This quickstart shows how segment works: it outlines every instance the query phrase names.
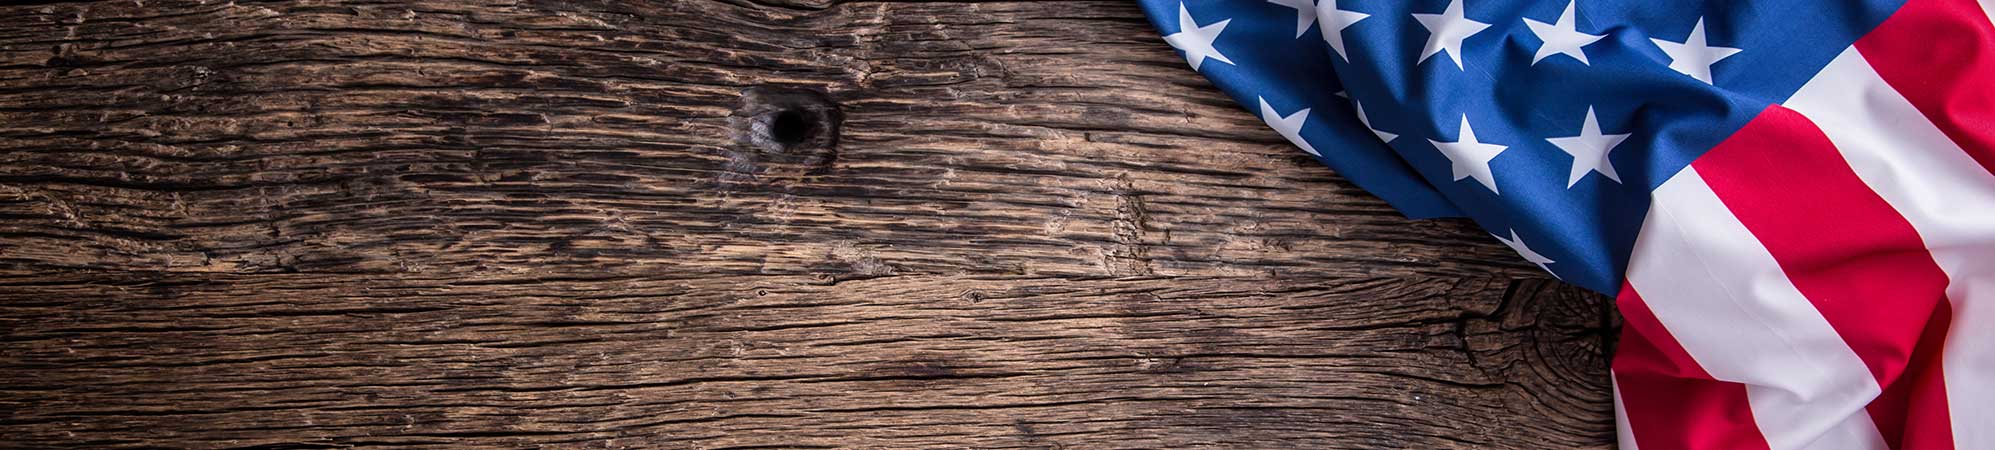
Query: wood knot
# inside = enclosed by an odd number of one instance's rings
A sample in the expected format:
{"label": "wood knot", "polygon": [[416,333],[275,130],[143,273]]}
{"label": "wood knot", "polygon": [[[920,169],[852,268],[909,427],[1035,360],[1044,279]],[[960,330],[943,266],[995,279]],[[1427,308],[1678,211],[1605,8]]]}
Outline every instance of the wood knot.
{"label": "wood knot", "polygon": [[803,87],[759,86],[743,90],[740,104],[730,117],[730,124],[737,142],[771,154],[799,156],[816,163],[827,162],[835,150],[843,117],[839,108],[820,91]]}

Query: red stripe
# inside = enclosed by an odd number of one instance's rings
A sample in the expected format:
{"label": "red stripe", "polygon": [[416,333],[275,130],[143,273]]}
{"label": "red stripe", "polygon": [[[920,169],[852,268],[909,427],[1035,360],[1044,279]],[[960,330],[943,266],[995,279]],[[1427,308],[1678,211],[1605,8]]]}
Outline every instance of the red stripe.
{"label": "red stripe", "polygon": [[[1938,337],[1925,337],[1940,309],[1949,307],[1945,291],[1949,281],[1912,225],[1862,181],[1815,124],[1792,110],[1773,105],[1717,147],[1691,164],[1732,212],[1771,253],[1795,287],[1804,294],[1868,368],[1885,392],[1867,408],[1887,443],[1898,449],[1904,440],[1908,409],[1917,409],[1922,417],[1945,416],[1945,406],[1911,402],[1914,386],[1941,384],[1939,367],[1921,367],[1919,375],[1930,380],[1904,379],[1915,358],[1936,356],[1940,347],[1921,348],[1922,340],[1944,340],[1945,324],[1937,326]],[[1919,422],[1921,429],[1935,424]]]}
{"label": "red stripe", "polygon": [[1888,389],[1879,400],[1904,401],[1908,406],[1904,438],[1900,449],[1955,449],[1951,424],[1951,418],[1948,414],[1949,403],[1942,372],[1942,357],[1952,316],[1951,303],[1943,303],[1935,308],[1914,354],[1912,362],[1901,382],[1891,387],[1904,386],[1904,399],[1893,399]]}
{"label": "red stripe", "polygon": [[1995,27],[1974,0],[1909,0],[1900,10],[1854,45],[1886,82],[1903,95],[1953,141],[1957,143],[1985,168],[1995,173]]}
{"label": "red stripe", "polygon": [[1767,449],[1768,445],[1752,416],[1745,386],[1737,383],[1714,380],[1680,345],[1653,314],[1633,287],[1624,283],[1617,304],[1625,321],[1613,366],[1630,430],[1639,448],[1647,450],[1687,449]]}

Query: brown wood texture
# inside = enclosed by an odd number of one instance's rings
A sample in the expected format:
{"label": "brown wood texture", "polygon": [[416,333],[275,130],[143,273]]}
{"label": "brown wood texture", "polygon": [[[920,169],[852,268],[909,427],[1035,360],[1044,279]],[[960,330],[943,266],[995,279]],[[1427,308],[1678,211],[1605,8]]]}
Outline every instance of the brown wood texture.
{"label": "brown wood texture", "polygon": [[[1411,221],[1313,162],[1194,74],[1128,2],[653,1],[167,2],[143,1],[0,5],[0,447],[334,448],[372,446],[659,448],[1607,448],[1613,431],[1606,365],[1617,323],[1608,301],[1546,278],[1465,220]],[[770,147],[755,122],[813,98],[743,93],[767,87],[822,93],[807,144]]]}

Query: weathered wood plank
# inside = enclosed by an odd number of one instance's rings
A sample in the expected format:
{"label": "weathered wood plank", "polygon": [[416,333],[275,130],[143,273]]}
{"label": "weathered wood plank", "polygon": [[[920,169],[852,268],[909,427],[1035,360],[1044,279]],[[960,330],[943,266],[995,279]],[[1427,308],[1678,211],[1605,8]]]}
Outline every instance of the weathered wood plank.
{"label": "weathered wood plank", "polygon": [[[638,2],[84,2],[0,6],[0,406],[0,446],[437,445],[647,447],[849,446],[854,447],[1603,447],[1611,436],[1604,361],[1614,325],[1606,301],[1549,281],[1464,221],[1409,221],[1306,158],[1190,72],[1125,2],[867,2],[738,0]],[[843,117],[834,148],[766,148],[743,142],[742,92],[766,84],[822,91]]]}
{"label": "weathered wood plank", "polygon": [[441,443],[512,446],[593,441],[601,445],[934,447],[1178,447],[1203,444],[1426,448],[1545,448],[1601,445],[1608,416],[1603,355],[1609,319],[1595,302],[1541,282],[1407,277],[1244,281],[1232,278],[1069,279],[954,276],[906,276],[817,286],[806,277],[572,278],[338,275],[77,274],[0,280],[0,320],[10,331],[0,361],[0,403],[15,412],[0,423],[15,445],[132,444],[156,440],[194,446],[239,446],[288,443],[345,445]]}
{"label": "weathered wood plank", "polygon": [[[878,260],[875,271],[1044,275],[1484,274],[1496,270],[1531,273],[1462,221],[1408,222],[1294,150],[1189,72],[1126,3],[864,3],[811,11],[698,2],[583,5],[560,2],[528,6],[419,2],[415,5],[168,5],[119,2],[0,9],[0,50],[0,138],[0,263],[23,267],[243,272],[604,269],[742,274],[851,274],[850,259]],[[740,90],[771,81],[824,88],[847,112],[842,149],[819,169],[732,144],[726,120]]]}

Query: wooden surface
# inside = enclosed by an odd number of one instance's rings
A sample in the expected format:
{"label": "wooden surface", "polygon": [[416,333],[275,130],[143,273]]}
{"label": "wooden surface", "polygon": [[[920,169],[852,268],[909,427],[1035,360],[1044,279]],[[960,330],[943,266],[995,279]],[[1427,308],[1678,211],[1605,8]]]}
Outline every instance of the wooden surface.
{"label": "wooden surface", "polygon": [[[1129,2],[879,2],[779,1],[294,3],[141,1],[0,6],[0,434],[3,447],[333,448],[367,446],[1118,448],[1130,447],[1491,448],[1608,447],[1613,432],[1606,369],[1616,323],[1608,301],[1546,279],[1466,221],[1409,221],[1307,158],[1189,71]],[[808,106],[800,142],[771,144],[770,114]]]}

